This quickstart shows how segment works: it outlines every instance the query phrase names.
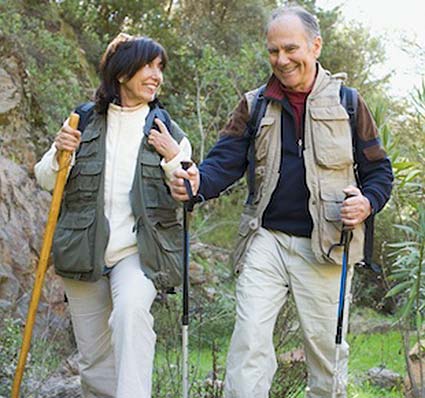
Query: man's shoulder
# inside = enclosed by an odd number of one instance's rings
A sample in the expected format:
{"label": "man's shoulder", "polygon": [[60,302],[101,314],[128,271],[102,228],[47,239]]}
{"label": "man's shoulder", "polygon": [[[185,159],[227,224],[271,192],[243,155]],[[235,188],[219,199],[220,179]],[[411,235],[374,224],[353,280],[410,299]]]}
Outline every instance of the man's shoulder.
{"label": "man's shoulder", "polygon": [[250,114],[253,105],[257,102],[259,97],[265,92],[267,84],[263,84],[263,85],[245,93],[244,98],[248,106],[248,110]]}

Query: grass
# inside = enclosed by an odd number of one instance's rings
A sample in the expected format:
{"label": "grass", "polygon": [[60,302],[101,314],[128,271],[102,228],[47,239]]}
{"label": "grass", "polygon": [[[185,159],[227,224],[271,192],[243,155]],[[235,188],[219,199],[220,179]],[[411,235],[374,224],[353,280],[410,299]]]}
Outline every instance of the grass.
{"label": "grass", "polygon": [[384,333],[351,335],[349,338],[351,349],[349,364],[350,383],[348,393],[348,398],[370,398],[374,397],[397,398],[403,397],[403,393],[399,387],[392,390],[382,389],[373,385],[365,380],[365,374],[369,369],[379,367],[384,367],[399,374],[404,378],[406,373],[403,352],[401,345],[401,337],[399,331],[391,331]]}
{"label": "grass", "polygon": [[[349,335],[351,350],[349,366],[349,377],[348,398],[402,398],[403,394],[401,388],[390,390],[377,387],[366,380],[366,372],[373,367],[384,367],[405,377],[405,367],[400,335],[397,330],[389,330],[388,332],[371,334],[367,333]],[[198,345],[197,336],[190,336],[190,362],[191,376],[197,380],[204,380],[211,371],[215,359],[219,378],[224,377],[225,364],[230,335],[215,343],[215,351],[210,347]],[[166,354],[158,346],[156,364],[159,368],[166,366],[167,358],[178,368],[180,359],[180,352],[171,356]],[[295,396],[299,398],[303,397],[302,393]]]}
{"label": "grass", "polygon": [[[348,398],[401,398],[403,394],[401,389],[385,390],[377,387],[366,381],[366,373],[370,368],[383,366],[404,376],[405,369],[400,333],[392,328],[387,331],[380,333],[365,333],[348,335],[351,348],[349,368],[350,376],[348,391]],[[204,328],[196,327],[196,321],[192,322],[190,332],[190,380],[195,382],[196,388],[200,388],[209,374],[215,369],[220,380],[224,378],[226,358],[230,339],[231,327],[226,326],[219,334],[220,338],[216,338],[213,345],[211,341],[218,332],[209,330],[207,323]],[[178,396],[181,383],[181,353],[179,328],[177,324],[175,336],[168,342],[167,349],[162,340],[158,341],[155,365],[155,385],[158,389],[155,396],[159,398],[168,397],[170,392]],[[52,345],[44,341],[33,346],[30,362],[33,368],[26,374],[32,376],[37,375],[41,380],[58,365],[60,356]],[[20,339],[21,325],[15,321],[8,320],[4,323],[0,335],[1,350],[0,357],[4,365],[14,357],[20,346]],[[4,382],[12,377],[14,367],[12,363],[8,367],[4,367],[0,375]],[[372,312],[366,315],[369,322],[383,317]],[[7,382],[0,389],[0,395],[5,394],[10,387]],[[220,393],[216,395],[198,395],[204,397],[221,397]],[[300,393],[292,398],[300,398],[304,395]]]}
{"label": "grass", "polygon": [[401,346],[401,339],[399,331],[391,331],[384,334],[366,334],[354,335],[349,338],[352,349],[350,360],[350,368],[352,373],[358,374],[364,372],[373,367],[384,367],[400,374],[404,374],[405,370],[403,350]]}

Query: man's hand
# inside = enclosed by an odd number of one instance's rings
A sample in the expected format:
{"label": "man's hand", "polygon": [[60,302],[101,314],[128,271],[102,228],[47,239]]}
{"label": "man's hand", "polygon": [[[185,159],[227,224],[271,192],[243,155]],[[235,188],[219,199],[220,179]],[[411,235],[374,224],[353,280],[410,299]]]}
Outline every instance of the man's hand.
{"label": "man's hand", "polygon": [[199,188],[200,178],[199,171],[194,163],[190,168],[186,171],[181,168],[177,169],[173,174],[173,178],[168,184],[170,188],[173,198],[179,201],[188,201],[189,199],[184,183],[184,179],[188,179],[190,182],[192,187],[193,195],[197,194]]}
{"label": "man's hand", "polygon": [[342,221],[346,226],[350,227],[354,227],[362,222],[371,214],[372,210],[371,205],[369,201],[366,197],[362,195],[361,191],[357,188],[351,185],[346,188],[342,191],[347,195],[352,195],[344,200],[341,210],[341,217]]}
{"label": "man's hand", "polygon": [[160,131],[151,128],[148,139],[148,143],[152,145],[159,154],[162,155],[166,162],[168,162],[174,158],[179,152],[180,148],[177,142],[173,139],[164,123],[160,119],[156,118],[155,121]]}
{"label": "man's hand", "polygon": [[67,119],[56,136],[55,141],[55,145],[59,152],[63,150],[73,152],[79,147],[81,140],[81,132],[69,126],[69,119]]}

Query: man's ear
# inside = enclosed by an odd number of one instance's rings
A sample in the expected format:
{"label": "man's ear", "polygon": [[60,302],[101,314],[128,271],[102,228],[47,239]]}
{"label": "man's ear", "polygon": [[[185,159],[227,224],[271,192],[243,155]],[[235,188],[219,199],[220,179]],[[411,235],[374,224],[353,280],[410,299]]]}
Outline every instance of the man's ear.
{"label": "man's ear", "polygon": [[322,47],[322,40],[321,36],[316,36],[314,40],[313,41],[313,46],[312,46],[314,54],[317,60],[320,56]]}

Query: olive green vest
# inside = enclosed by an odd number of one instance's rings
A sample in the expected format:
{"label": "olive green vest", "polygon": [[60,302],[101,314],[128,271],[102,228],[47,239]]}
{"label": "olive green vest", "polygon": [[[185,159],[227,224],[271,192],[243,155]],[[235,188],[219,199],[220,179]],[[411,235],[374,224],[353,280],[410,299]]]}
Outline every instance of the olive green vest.
{"label": "olive green vest", "polygon": [[[96,281],[102,276],[105,264],[104,257],[109,237],[109,225],[104,213],[104,178],[106,123],[106,116],[94,112],[92,120],[84,131],[79,149],[76,153],[75,163],[70,172],[65,189],[59,218],[53,241],[53,255],[56,273],[64,277],[87,281]],[[164,173],[160,165],[160,156],[148,143],[144,135],[139,150],[130,197],[131,206],[135,221],[134,230],[136,234],[141,267],[158,289],[168,288],[179,285],[181,281],[182,257],[182,228],[180,213],[181,205],[172,198],[166,185]],[[178,126],[172,121],[171,134],[179,143],[185,135]]]}
{"label": "olive green vest", "polygon": [[[333,76],[319,65],[318,74],[311,93],[308,97],[305,110],[304,157],[306,172],[306,182],[310,193],[309,209],[313,222],[313,229],[311,239],[313,252],[319,263],[342,264],[342,247],[336,247],[328,254],[331,245],[340,241],[342,225],[340,215],[340,210],[345,196],[342,190],[350,184],[356,186],[353,164],[352,138],[348,115],[341,103],[339,97],[342,75]],[[256,194],[252,205],[246,205],[241,217],[239,229],[239,237],[233,257],[233,261],[236,272],[240,272],[244,264],[246,251],[255,233],[260,226],[264,212],[278,183],[281,160],[281,104],[271,101],[268,105],[256,136],[255,144],[256,166],[255,174]],[[350,247],[350,264],[361,260],[363,256],[364,228],[363,224],[355,228]],[[245,94],[250,109],[257,90]]]}

